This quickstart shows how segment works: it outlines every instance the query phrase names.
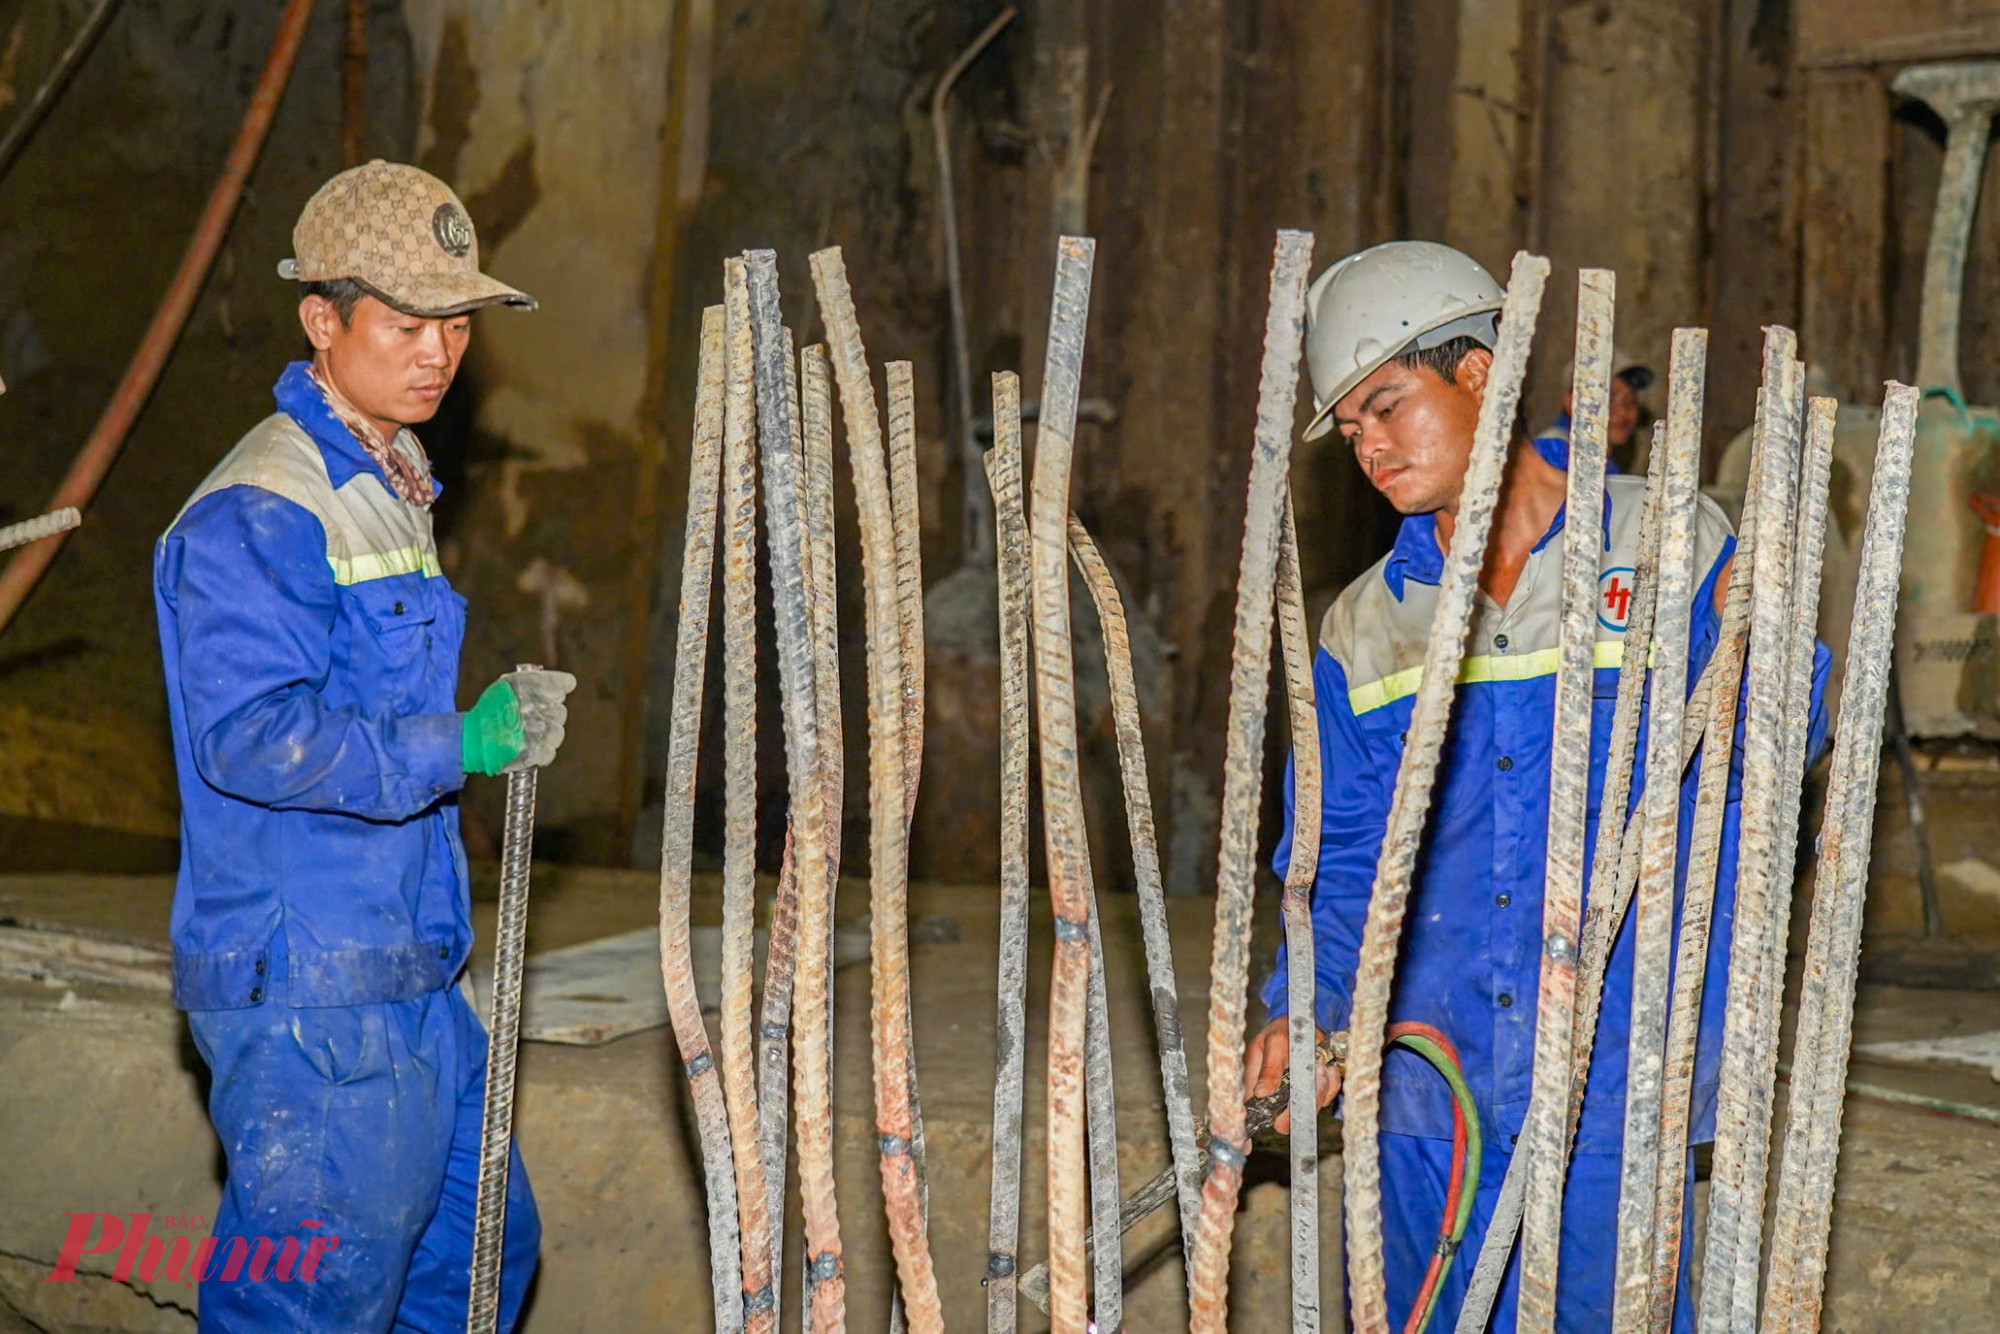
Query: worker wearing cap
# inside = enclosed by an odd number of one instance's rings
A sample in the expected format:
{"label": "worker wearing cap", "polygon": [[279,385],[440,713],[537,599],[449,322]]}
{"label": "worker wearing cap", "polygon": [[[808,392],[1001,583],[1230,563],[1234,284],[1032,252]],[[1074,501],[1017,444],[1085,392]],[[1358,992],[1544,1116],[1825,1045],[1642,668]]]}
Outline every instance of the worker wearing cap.
{"label": "worker wearing cap", "polygon": [[[313,354],[286,367],[275,386],[276,412],[251,429],[200,485],[155,549],[154,584],[182,809],[182,856],[173,910],[174,992],[212,1077],[209,1108],[228,1165],[210,1274],[199,1288],[203,1332],[462,1330],[485,1074],[485,1032],[456,986],[471,945],[470,897],[456,798],[467,777],[548,764],[562,741],[570,676],[545,670],[509,673],[460,713],[455,698],[466,607],[441,574],[431,527],[438,487],[411,427],[431,420],[461,363],[474,310],[496,303],[532,309],[531,298],[479,272],[476,235],[460,201],[442,182],[415,168],[376,161],[335,176],[305,206],[279,274],[300,284],[299,316]],[[517,1152],[507,1201],[501,1329],[512,1326],[537,1259],[539,1220]],[[233,1237],[317,1254],[317,1264],[282,1281],[222,1265]]]}
{"label": "worker wearing cap", "polygon": [[[1649,454],[1638,435],[1644,414],[1638,395],[1650,387],[1655,378],[1652,369],[1623,350],[1614,347],[1607,417],[1607,471],[1646,474]],[[1552,424],[1533,438],[1534,448],[1558,468],[1566,468],[1573,412],[1572,389],[1575,369],[1573,360],[1563,373],[1563,409]]]}
{"label": "worker wearing cap", "polygon": [[[1459,1308],[1529,1103],[1540,970],[1549,774],[1564,542],[1582,537],[1600,554],[1589,830],[1593,842],[1641,523],[1643,479],[1607,476],[1602,528],[1579,536],[1564,528],[1567,453],[1551,462],[1516,423],[1401,946],[1388,1018],[1434,1024],[1458,1047],[1487,1147],[1468,1230],[1439,1297],[1434,1328],[1449,1328]],[[1392,551],[1341,593],[1324,618],[1314,670],[1324,778],[1320,855],[1312,902],[1317,1022],[1323,1032],[1346,1028],[1363,925],[1481,401],[1491,372],[1502,290],[1475,261],[1440,244],[1401,241],[1348,256],[1319,277],[1309,292],[1307,350],[1317,409],[1308,439],[1337,430],[1370,481],[1405,517]],[[1613,954],[1565,1203],[1557,1328],[1601,1333],[1611,1316],[1634,924],[1626,921]],[[1387,1295],[1394,1320],[1410,1310],[1435,1249],[1452,1155],[1454,1101],[1445,1081],[1416,1055],[1392,1048],[1382,1066],[1380,1137]],[[1694,1140],[1712,1138],[1734,884],[1737,788],[1730,787],[1693,1093]],[[1721,510],[1703,498],[1694,525],[1699,590],[1692,609],[1690,689],[1714,650],[1734,540]],[[1283,951],[1262,994],[1272,1018],[1246,1051],[1246,1076],[1254,1093],[1273,1092],[1286,1065],[1287,972]],[[1684,870],[1699,764],[1684,776],[1679,826]],[[1519,1276],[1511,1267],[1491,1327],[1513,1330]],[[1811,749],[1819,748],[1825,649],[1815,659]],[[1691,1329],[1685,1244],[1675,1329]],[[1322,1106],[1338,1092],[1337,1072],[1321,1072]],[[1288,835],[1274,854],[1281,877],[1291,855]]]}

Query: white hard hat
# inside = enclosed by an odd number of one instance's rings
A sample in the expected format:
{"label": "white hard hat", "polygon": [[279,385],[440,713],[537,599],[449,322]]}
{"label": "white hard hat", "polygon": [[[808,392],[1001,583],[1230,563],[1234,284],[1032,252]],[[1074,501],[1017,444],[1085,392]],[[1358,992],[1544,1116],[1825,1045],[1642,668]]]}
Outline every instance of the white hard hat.
{"label": "white hard hat", "polygon": [[1406,348],[1430,349],[1458,336],[1471,336],[1490,348],[1497,339],[1497,313],[1505,299],[1503,289],[1480,264],[1456,249],[1433,242],[1403,241],[1381,244],[1342,258],[1320,275],[1308,292],[1306,354],[1314,391],[1315,413],[1304,435],[1313,440],[1331,431],[1330,411],[1353,387]]}

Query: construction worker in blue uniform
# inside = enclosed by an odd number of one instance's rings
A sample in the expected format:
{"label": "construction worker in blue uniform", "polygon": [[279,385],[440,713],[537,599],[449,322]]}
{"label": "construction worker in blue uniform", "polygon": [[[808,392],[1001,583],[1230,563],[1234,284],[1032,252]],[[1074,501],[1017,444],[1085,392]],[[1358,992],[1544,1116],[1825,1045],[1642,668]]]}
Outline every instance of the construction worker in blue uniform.
{"label": "construction worker in blue uniform", "polygon": [[[1607,455],[1605,464],[1607,472],[1646,475],[1650,456],[1647,440],[1640,428],[1646,423],[1646,413],[1638,395],[1648,389],[1655,379],[1651,368],[1624,350],[1614,347],[1610,388],[1606,416]],[[1566,452],[1572,426],[1572,389],[1575,367],[1573,360],[1563,375],[1563,407],[1552,423],[1534,437],[1535,448],[1546,456],[1556,452]]]}
{"label": "construction worker in blue uniform", "polygon": [[[1452,1328],[1529,1103],[1542,940],[1545,849],[1563,543],[1581,536],[1600,550],[1593,748],[1587,831],[1593,846],[1646,484],[1641,477],[1607,476],[1602,531],[1579,536],[1564,529],[1567,441],[1531,441],[1517,423],[1403,935],[1388,1018],[1432,1023],[1457,1045],[1477,1106],[1486,1149],[1469,1228],[1438,1299],[1433,1329]],[[1321,846],[1312,903],[1316,956],[1316,1021],[1323,1034],[1346,1028],[1361,933],[1495,338],[1502,288],[1471,258],[1438,244],[1401,241],[1340,260],[1310,290],[1307,350],[1317,409],[1308,439],[1337,429],[1370,481],[1405,517],[1392,551],[1342,592],[1325,616],[1314,670],[1324,778]],[[1632,972],[1633,921],[1627,920],[1613,952],[1565,1201],[1556,1327],[1597,1334],[1610,1326]],[[1397,1321],[1410,1309],[1434,1251],[1452,1157],[1453,1101],[1444,1080],[1412,1053],[1391,1049],[1382,1068],[1380,1152],[1388,1306]],[[1712,1139],[1734,894],[1738,786],[1731,782],[1692,1096],[1692,1143]],[[1704,497],[1695,522],[1698,589],[1692,611],[1690,691],[1716,646],[1734,540],[1722,511]],[[1286,1064],[1287,974],[1283,950],[1262,995],[1272,1018],[1246,1050],[1246,1081],[1255,1094],[1274,1092]],[[1827,653],[1815,653],[1809,754],[1820,751]],[[1495,1306],[1491,1329],[1513,1331],[1518,1288],[1518,1251]],[[1680,826],[1683,878],[1700,761],[1684,774]],[[1690,1246],[1683,1244],[1675,1330],[1693,1328],[1687,1289]],[[1321,1106],[1338,1093],[1338,1071],[1321,1069]],[[1281,878],[1291,852],[1287,835],[1273,858]]]}
{"label": "construction worker in blue uniform", "polygon": [[[439,570],[430,511],[439,490],[411,427],[432,418],[462,359],[474,310],[497,303],[532,309],[531,298],[479,272],[475,234],[461,202],[443,182],[415,168],[377,161],[337,175],[306,204],[280,274],[301,284],[300,317],[313,355],[286,368],[275,386],[277,412],[251,429],[198,488],[155,549],[154,585],[182,809],[182,857],[172,916],[175,996],[213,1078],[208,1107],[227,1162],[214,1262],[197,1292],[203,1334],[464,1329],[487,1038],[457,982],[471,946],[470,899],[456,797],[468,776],[549,764],[562,741],[572,677],[551,670],[509,673],[461,713],[455,698],[466,605]],[[541,1227],[518,1151],[514,1152],[506,1218],[501,1329],[514,1324],[536,1262]],[[232,1238],[320,1251],[310,1274],[224,1269]]]}

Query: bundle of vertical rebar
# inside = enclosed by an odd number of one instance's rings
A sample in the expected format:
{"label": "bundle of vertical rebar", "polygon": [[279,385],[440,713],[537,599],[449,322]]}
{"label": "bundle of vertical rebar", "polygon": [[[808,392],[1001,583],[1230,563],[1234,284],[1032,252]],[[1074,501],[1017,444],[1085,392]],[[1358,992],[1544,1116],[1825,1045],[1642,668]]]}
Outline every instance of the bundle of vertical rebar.
{"label": "bundle of vertical rebar", "polygon": [[[668,764],[661,961],[707,1179],[717,1330],[780,1328],[788,1158],[795,1141],[805,1224],[799,1327],[828,1334],[846,1328],[844,1251],[833,1177],[832,923],[843,793],[833,495],[837,387],[858,521],[866,648],[873,1121],[893,1275],[890,1329],[943,1330],[946,1292],[983,1285],[988,1334],[1012,1334],[1023,1297],[1047,1311],[1056,1334],[1123,1329],[1124,1231],[1150,1209],[1175,1203],[1193,1331],[1225,1329],[1233,1232],[1254,1131],[1289,1112],[1291,1329],[1319,1331],[1318,1092],[1330,1052],[1343,1061],[1346,1286],[1353,1329],[1387,1334],[1379,1115],[1401,944],[1501,496],[1549,262],[1524,253],[1513,261],[1360,941],[1345,1044],[1317,1031],[1312,901],[1322,820],[1319,721],[1290,474],[1312,236],[1277,234],[1248,469],[1224,762],[1203,1116],[1191,1095],[1129,626],[1118,580],[1070,494],[1096,243],[1060,238],[1032,462],[1023,447],[1020,376],[995,374],[985,478],[992,497],[999,734],[998,952],[987,1262],[979,1275],[940,1274],[932,1263],[908,930],[908,838],[923,761],[925,678],[915,382],[909,362],[886,361],[883,414],[842,254],[828,248],[809,263],[826,345],[796,349],[780,320],[776,254],[757,250],[725,263],[722,301],[703,320]],[[1655,434],[1623,626],[1601,619],[1615,278],[1604,269],[1579,273],[1570,458],[1562,548],[1534,1067],[1520,1134],[1459,1310],[1392,1314],[1405,1330],[1438,1318],[1483,1331],[1518,1250],[1518,1326],[1548,1334],[1563,1307],[1565,1182],[1585,1104],[1613,950],[1632,920],[1628,1032],[1611,1329],[1662,1334],[1673,1327],[1686,1251],[1696,1051],[1722,1050],[1707,1242],[1697,1320],[1702,1334],[1804,1334],[1817,1329],[1913,434],[1915,391],[1891,383],[1885,404],[1813,897],[1788,1118],[1768,1245],[1764,1233],[1780,1015],[1809,738],[1834,404],[1806,399],[1794,335],[1768,329],[1748,497],[1733,548],[1698,488],[1708,338],[1699,328],[1674,332],[1666,416]],[[1073,643],[1072,567],[1101,629],[1125,827],[1093,832],[1130,845],[1168,1148],[1158,1177],[1121,1206],[1103,921],[1092,882]],[[1293,751],[1293,821],[1281,897],[1289,987],[1284,1085],[1275,1097],[1248,1099],[1243,1064],[1256,865],[1273,832],[1259,827],[1274,636]],[[723,915],[719,1042],[710,1046],[690,950],[695,772],[718,532],[722,543]],[[759,497],[784,728],[788,815],[759,1003],[754,969]],[[1031,774],[1038,769],[1051,925],[1044,1096],[1047,1265],[1021,1265],[1029,1036]],[[1727,956],[1722,1032],[1702,1033],[1703,983]],[[1715,630],[1697,675],[1690,659],[1712,586]],[[1616,694],[1602,729],[1594,696]],[[1734,912],[1716,905],[1733,874]]]}

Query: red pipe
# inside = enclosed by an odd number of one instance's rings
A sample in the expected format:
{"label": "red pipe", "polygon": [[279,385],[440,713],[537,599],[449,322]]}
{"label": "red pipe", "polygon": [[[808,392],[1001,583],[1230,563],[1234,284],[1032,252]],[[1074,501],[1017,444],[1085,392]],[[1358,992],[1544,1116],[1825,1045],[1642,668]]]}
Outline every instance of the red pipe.
{"label": "red pipe", "polygon": [[[292,69],[313,7],[313,0],[288,0],[274,42],[234,143],[168,291],[103,414],[79,452],[46,510],[87,506],[102,483],[154,387],[188,319],[262,147]],[[0,575],[0,631],[4,631],[61,548],[65,533],[25,546]]]}

